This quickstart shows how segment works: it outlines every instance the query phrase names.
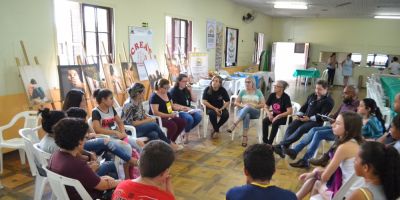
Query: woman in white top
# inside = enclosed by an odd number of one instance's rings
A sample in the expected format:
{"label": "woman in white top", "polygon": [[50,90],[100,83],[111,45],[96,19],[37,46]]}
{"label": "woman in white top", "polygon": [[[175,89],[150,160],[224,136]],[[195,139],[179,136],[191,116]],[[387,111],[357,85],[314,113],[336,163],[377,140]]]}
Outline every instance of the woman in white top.
{"label": "woman in white top", "polygon": [[342,64],[342,73],[344,77],[343,78],[343,82],[345,88],[348,84],[349,76],[350,78],[353,74],[354,63],[351,59],[352,55],[351,53],[347,55],[346,59],[342,61],[341,66]]}
{"label": "woman in white top", "polygon": [[354,166],[356,174],[364,178],[365,182],[364,186],[356,190],[349,196],[348,200],[373,200],[371,199],[380,200],[394,200],[400,197],[400,156],[396,149],[391,146],[386,146],[383,144],[376,142],[367,142],[362,145],[357,157],[356,157]]}
{"label": "woman in white top", "polygon": [[[301,174],[299,180],[305,182],[301,188],[296,194],[298,199],[302,199],[309,193],[311,193],[311,199],[332,199],[332,194],[336,191],[328,191],[328,187],[326,183],[335,175],[336,170],[340,167],[342,175],[342,180],[334,179],[331,183],[331,185],[337,185],[341,180],[342,185],[346,183],[354,173],[354,161],[359,149],[359,145],[362,141],[361,131],[362,123],[361,117],[356,112],[342,112],[336,119],[335,123],[332,126],[333,132],[338,138],[336,150],[330,162],[326,168],[317,168],[313,170],[313,172]],[[352,185],[362,185],[362,179],[360,178]],[[355,189],[350,188],[349,193]]]}
{"label": "woman in white top", "polygon": [[261,111],[265,104],[265,99],[261,91],[256,88],[256,83],[254,78],[249,76],[245,80],[245,90],[240,91],[239,95],[235,102],[235,106],[239,108],[238,112],[238,116],[236,120],[231,128],[227,130],[231,134],[240,121],[243,121],[243,133],[242,146],[245,147],[247,146],[247,134],[249,129],[250,119],[256,119],[260,117]]}

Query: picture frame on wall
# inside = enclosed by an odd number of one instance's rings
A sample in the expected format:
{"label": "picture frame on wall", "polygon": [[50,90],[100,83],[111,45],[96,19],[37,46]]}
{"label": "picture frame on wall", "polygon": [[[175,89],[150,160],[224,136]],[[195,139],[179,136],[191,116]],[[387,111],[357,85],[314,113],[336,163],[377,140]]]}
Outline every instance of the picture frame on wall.
{"label": "picture frame on wall", "polygon": [[238,44],[239,33],[239,29],[232,28],[228,27],[226,27],[226,33],[225,52],[225,63],[226,67],[232,66],[236,66],[237,64]]}

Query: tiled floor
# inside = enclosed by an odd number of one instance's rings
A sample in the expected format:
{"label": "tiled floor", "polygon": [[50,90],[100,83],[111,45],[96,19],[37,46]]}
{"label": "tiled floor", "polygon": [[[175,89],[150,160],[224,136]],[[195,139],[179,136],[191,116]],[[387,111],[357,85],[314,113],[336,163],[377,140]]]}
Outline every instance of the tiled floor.
{"label": "tiled floor", "polygon": [[[222,132],[218,139],[212,140],[209,138],[199,138],[194,132],[191,136],[191,141],[185,148],[185,149],[177,154],[177,159],[172,168],[173,182],[175,193],[178,199],[207,199],[211,200],[218,199],[225,199],[225,194],[228,189],[234,186],[245,184],[245,178],[243,174],[243,165],[241,156],[243,152],[244,148],[240,146],[242,140],[238,137],[232,142],[230,135]],[[0,177],[4,188],[0,190],[0,200],[23,199],[32,199],[34,188],[34,179],[31,177],[28,166],[21,166],[17,151],[5,155],[4,160],[4,172]],[[306,171],[292,168],[287,164],[292,161],[287,159],[281,159],[277,157],[277,169],[272,182],[274,184],[292,191],[297,191],[299,186],[297,179],[298,175]],[[291,85],[287,91],[291,96],[293,101],[303,103],[307,94],[313,93],[313,89],[309,86],[306,91],[303,87]],[[335,110],[340,104],[342,87],[335,87],[332,91],[335,101]],[[252,127],[250,133],[249,144],[257,143],[255,127]],[[359,96],[363,98],[366,90],[362,90]]]}

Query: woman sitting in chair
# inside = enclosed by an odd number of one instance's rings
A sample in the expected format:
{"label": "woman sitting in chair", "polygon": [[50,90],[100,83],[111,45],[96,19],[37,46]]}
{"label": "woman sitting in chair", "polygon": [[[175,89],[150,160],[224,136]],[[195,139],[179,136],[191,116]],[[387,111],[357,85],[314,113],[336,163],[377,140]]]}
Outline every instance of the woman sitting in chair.
{"label": "woman sitting in chair", "polygon": [[[204,101],[202,102],[206,107],[206,113],[209,117],[211,123],[213,127],[213,131],[211,134],[211,138],[215,138],[216,134],[218,133],[221,126],[228,120],[229,116],[229,111],[226,109],[229,105],[230,99],[228,94],[224,87],[222,87],[222,78],[219,76],[214,76],[211,80],[210,86],[206,87],[203,93],[202,100]],[[217,117],[221,117],[218,122]]]}
{"label": "woman sitting in chair", "polygon": [[155,140],[159,139],[171,145],[171,142],[165,135],[158,124],[157,124],[155,119],[148,116],[145,112],[142,103],[144,98],[145,90],[144,85],[136,81],[128,90],[129,98],[125,102],[123,106],[122,115],[122,119],[125,125],[133,125],[136,129],[136,137],[146,137],[150,140]]}
{"label": "woman sitting in chair", "polygon": [[[274,93],[271,93],[268,98],[266,104],[266,112],[267,116],[263,120],[262,126],[263,128],[263,141],[268,144],[272,144],[274,140],[280,125],[285,125],[287,120],[287,116],[293,113],[290,96],[284,92],[288,85],[287,81],[279,80],[274,84]],[[272,126],[270,134],[269,135],[268,130],[270,125]],[[272,112],[270,111],[270,107],[272,108]]]}
{"label": "woman sitting in chair", "polygon": [[[151,96],[149,101],[150,107],[149,114],[158,116],[162,118],[162,124],[167,130],[167,135],[168,139],[174,143],[185,127],[186,123],[184,119],[178,117],[176,113],[172,111],[179,110],[179,106],[173,104],[171,97],[168,93],[169,87],[170,82],[165,79],[159,79],[155,84],[155,92]],[[179,150],[184,147],[176,145],[176,149]]]}
{"label": "woman sitting in chair", "polygon": [[[48,169],[60,175],[80,181],[84,187],[93,199],[101,198],[103,191],[115,188],[120,181],[116,180],[109,176],[100,176],[95,173],[87,163],[88,162],[82,160],[79,156],[83,149],[87,134],[88,129],[88,125],[83,119],[67,118],[60,120],[54,127],[55,143],[61,148],[53,154],[49,162]],[[81,199],[75,189],[68,187],[66,189],[70,199]],[[114,168],[116,167],[112,164]]]}
{"label": "woman sitting in chair", "polygon": [[241,120],[243,123],[243,127],[242,146],[245,147],[247,146],[247,140],[248,142],[247,134],[249,129],[250,121],[251,119],[255,119],[259,118],[261,114],[261,110],[265,104],[265,100],[263,95],[261,91],[256,88],[255,78],[251,77],[247,77],[245,80],[245,90],[240,91],[238,97],[235,102],[234,105],[239,108],[238,112],[238,116],[236,120],[231,128],[227,130],[231,134]]}

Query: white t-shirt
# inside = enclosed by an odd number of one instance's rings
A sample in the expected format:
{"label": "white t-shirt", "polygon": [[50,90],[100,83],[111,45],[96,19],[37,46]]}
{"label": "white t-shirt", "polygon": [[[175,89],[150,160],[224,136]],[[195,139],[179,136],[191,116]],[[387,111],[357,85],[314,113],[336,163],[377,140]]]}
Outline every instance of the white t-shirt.
{"label": "white t-shirt", "polygon": [[395,75],[399,75],[400,73],[400,63],[396,62],[392,62],[389,66],[390,70],[391,68],[391,73]]}

